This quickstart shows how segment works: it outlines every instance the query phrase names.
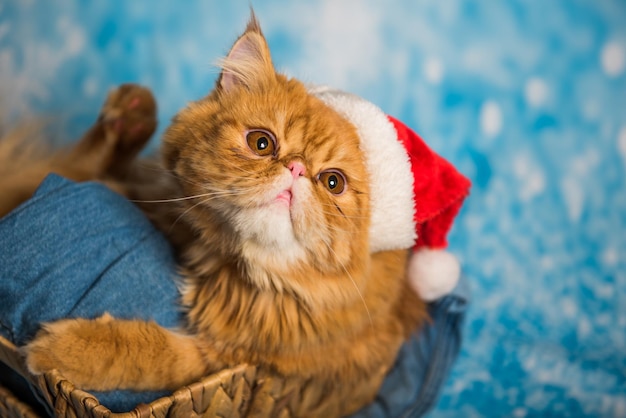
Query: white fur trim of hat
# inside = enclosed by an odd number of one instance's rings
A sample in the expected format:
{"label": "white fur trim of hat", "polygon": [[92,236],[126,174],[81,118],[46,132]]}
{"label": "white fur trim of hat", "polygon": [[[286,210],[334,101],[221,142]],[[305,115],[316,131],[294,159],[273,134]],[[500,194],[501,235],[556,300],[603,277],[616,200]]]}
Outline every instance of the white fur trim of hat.
{"label": "white fur trim of hat", "polygon": [[[372,252],[413,248],[407,267],[407,276],[412,288],[426,301],[436,300],[453,290],[460,278],[460,266],[455,256],[445,250],[445,235],[469,188],[469,181],[459,173],[448,163],[429,149],[419,137],[400,122],[386,115],[379,107],[355,95],[326,87],[311,86],[309,91],[352,123],[361,139],[361,144],[370,178],[371,209],[370,246]],[[450,196],[440,196],[450,191]],[[447,211],[445,217],[438,216]]]}

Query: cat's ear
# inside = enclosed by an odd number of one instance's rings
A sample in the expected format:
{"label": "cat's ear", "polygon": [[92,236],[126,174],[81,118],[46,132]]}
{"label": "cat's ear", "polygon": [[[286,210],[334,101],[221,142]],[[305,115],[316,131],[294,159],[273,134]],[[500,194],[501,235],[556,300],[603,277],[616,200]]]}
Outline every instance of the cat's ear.
{"label": "cat's ear", "polygon": [[255,16],[253,11],[251,11],[251,16],[245,32],[240,36],[231,49],[226,58],[222,59],[219,63],[222,69],[217,85],[218,89],[228,92],[238,86],[244,86],[248,88],[252,88],[274,77],[275,73],[268,45],[261,31],[260,26]]}

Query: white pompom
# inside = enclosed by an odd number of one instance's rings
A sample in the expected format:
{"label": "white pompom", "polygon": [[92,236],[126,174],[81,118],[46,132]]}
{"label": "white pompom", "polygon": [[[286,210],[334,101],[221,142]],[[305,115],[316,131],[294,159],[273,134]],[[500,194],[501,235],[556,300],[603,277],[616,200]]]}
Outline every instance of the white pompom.
{"label": "white pompom", "polygon": [[455,256],[450,253],[443,250],[430,249],[424,248],[413,253],[410,258],[408,265],[408,279],[411,286],[424,301],[433,301],[451,292],[457,284],[460,277],[460,266],[458,261]]}

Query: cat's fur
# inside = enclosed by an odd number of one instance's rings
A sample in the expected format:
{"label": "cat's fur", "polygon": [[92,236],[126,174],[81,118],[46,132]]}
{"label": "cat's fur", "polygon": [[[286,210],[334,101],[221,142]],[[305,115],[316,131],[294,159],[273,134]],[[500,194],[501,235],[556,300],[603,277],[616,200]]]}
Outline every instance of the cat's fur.
{"label": "cat's fur", "polygon": [[[80,388],[97,390],[124,389],[174,389],[220,369],[242,363],[258,365],[261,376],[283,376],[295,387],[285,402],[294,416],[335,416],[349,414],[373,400],[404,339],[426,318],[424,303],[411,291],[405,278],[406,250],[370,253],[368,245],[369,215],[369,180],[355,127],[308,92],[302,83],[275,72],[266,42],[254,16],[222,64],[223,70],[213,92],[179,112],[163,137],[162,155],[164,168],[151,174],[162,173],[157,185],[136,188],[129,183],[121,185],[124,193],[134,198],[198,197],[157,204],[143,203],[151,218],[162,227],[179,249],[187,322],[181,331],[167,330],[151,322],[115,319],[107,315],[97,319],[63,320],[45,325],[26,350],[28,367],[35,374],[56,368]],[[246,142],[246,132],[259,129],[270,132],[276,139],[275,151],[262,157]],[[345,192],[336,195],[326,186],[328,170],[339,170],[346,181]]]}

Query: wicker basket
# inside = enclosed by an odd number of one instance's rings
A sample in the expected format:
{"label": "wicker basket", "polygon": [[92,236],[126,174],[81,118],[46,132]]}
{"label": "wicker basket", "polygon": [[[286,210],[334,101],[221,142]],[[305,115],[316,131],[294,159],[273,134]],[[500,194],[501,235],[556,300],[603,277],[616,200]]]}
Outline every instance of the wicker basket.
{"label": "wicker basket", "polygon": [[[169,396],[160,398],[148,404],[139,404],[134,410],[123,413],[114,413],[104,406],[92,394],[78,389],[55,370],[40,376],[30,375],[24,366],[23,360],[13,344],[0,336],[0,360],[18,372],[39,389],[45,400],[58,417],[74,418],[78,417],[99,418],[150,418],[179,417],[183,418],[202,417],[275,417],[286,418],[291,416],[285,405],[285,393],[290,391],[287,384],[279,379],[259,379],[255,367],[243,364],[231,369],[226,369],[187,386],[182,387]],[[14,417],[35,418],[40,416],[31,407],[18,400],[16,396],[6,388],[0,386],[0,417]]]}
{"label": "wicker basket", "polygon": [[39,416],[30,406],[22,402],[10,391],[0,385],[0,417],[9,417],[38,418]]}

